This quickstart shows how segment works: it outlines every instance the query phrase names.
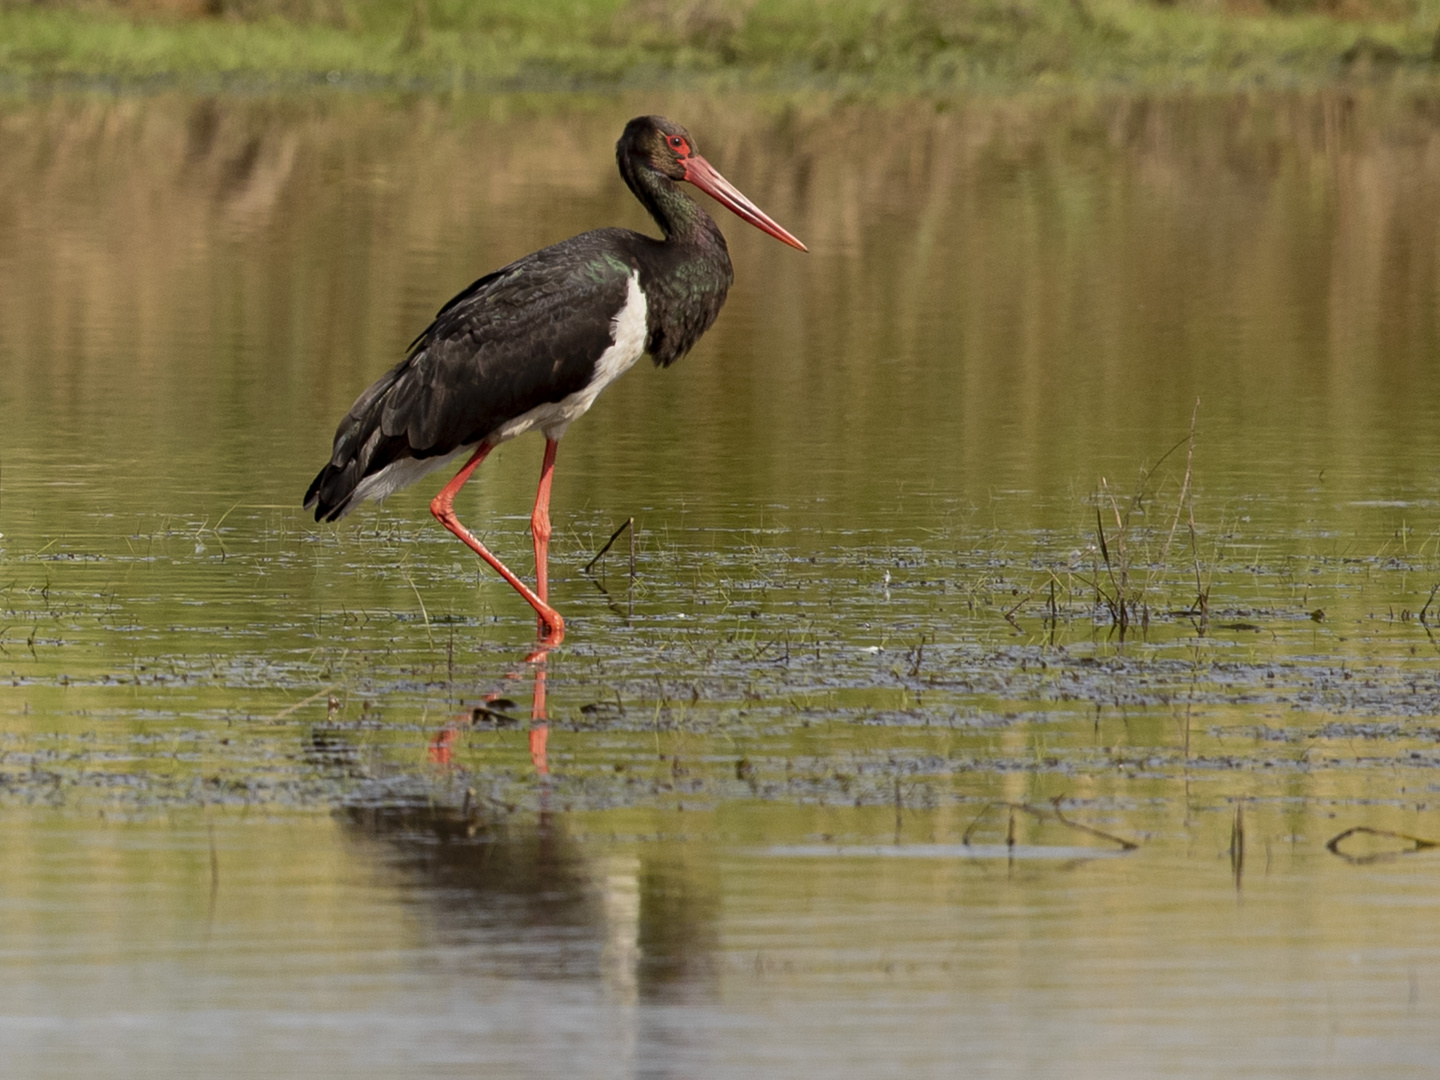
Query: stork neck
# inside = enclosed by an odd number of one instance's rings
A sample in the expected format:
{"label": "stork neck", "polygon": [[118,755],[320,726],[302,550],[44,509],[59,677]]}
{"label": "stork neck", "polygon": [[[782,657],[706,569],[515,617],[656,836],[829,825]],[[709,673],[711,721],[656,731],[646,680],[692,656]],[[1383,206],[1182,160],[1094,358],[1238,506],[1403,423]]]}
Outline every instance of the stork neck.
{"label": "stork neck", "polygon": [[633,192],[660,228],[667,242],[675,243],[725,246],[722,234],[710,215],[673,181],[646,170],[638,170],[633,178],[627,171],[625,179]]}

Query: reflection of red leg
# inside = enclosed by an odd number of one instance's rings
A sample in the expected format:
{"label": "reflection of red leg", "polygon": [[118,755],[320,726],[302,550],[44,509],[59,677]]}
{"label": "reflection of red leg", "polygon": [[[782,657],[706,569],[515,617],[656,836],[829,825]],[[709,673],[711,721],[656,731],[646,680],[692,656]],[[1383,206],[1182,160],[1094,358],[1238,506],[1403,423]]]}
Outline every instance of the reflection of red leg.
{"label": "reflection of red leg", "polygon": [[[531,521],[536,570],[537,594],[542,602],[548,602],[548,545],[551,535],[551,526],[548,510],[553,469],[559,441],[547,438],[540,479]],[[542,638],[546,635],[545,618],[542,613],[539,617],[539,631]]]}
{"label": "reflection of red leg", "polygon": [[535,670],[535,682],[532,709],[532,727],[529,734],[529,746],[533,765],[538,775],[543,776],[548,775],[547,747],[548,731],[546,708],[546,672],[544,666],[537,666]]}
{"label": "reflection of red leg", "polygon": [[453,747],[458,737],[458,731],[453,721],[436,735],[429,745],[428,754],[432,764],[443,767],[452,765]]}
{"label": "reflection of red leg", "polygon": [[[474,551],[504,578],[537,612],[543,644],[548,647],[558,645],[564,638],[564,621],[557,612],[531,590],[460,523],[453,510],[453,502],[456,495],[492,448],[482,443],[466,464],[431,502],[431,513],[450,531]],[[553,452],[547,443],[547,463],[553,464]],[[548,469],[542,483],[548,501]]]}

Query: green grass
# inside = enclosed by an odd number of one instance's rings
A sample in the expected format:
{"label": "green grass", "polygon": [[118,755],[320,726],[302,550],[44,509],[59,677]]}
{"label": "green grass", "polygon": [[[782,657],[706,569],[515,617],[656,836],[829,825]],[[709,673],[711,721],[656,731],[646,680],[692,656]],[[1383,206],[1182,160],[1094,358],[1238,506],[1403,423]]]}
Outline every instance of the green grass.
{"label": "green grass", "polygon": [[[1365,74],[1431,82],[1440,68],[1430,57],[1440,13],[1438,0],[1405,0],[1358,20],[1311,12],[1240,15],[1207,8],[1129,0],[535,0],[248,0],[187,0],[195,10],[130,14],[113,5],[74,7],[4,5],[0,0],[0,79],[24,84],[76,80],[303,83],[322,80],[429,88],[629,84],[698,79],[752,85],[849,85],[913,91],[1083,84],[1212,86],[1321,84]],[[1341,55],[1362,39],[1379,44],[1358,64],[1345,63]]]}

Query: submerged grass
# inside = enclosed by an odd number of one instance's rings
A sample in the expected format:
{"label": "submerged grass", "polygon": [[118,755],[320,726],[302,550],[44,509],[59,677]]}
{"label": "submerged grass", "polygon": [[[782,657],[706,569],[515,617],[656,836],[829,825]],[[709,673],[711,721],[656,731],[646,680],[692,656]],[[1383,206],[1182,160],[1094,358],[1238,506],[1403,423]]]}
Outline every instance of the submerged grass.
{"label": "submerged grass", "polygon": [[1314,85],[1362,73],[1430,82],[1440,3],[1430,0],[1269,9],[1242,14],[1208,5],[1160,4],[1123,0],[706,0],[550,0],[536,5],[507,0],[478,5],[439,0],[156,0],[149,4],[24,5],[0,1],[0,76],[23,84],[50,81],[331,83],[441,89],[511,86],[637,85],[700,79],[718,84],[817,85],[912,92],[1089,84],[1230,86],[1267,84]]}

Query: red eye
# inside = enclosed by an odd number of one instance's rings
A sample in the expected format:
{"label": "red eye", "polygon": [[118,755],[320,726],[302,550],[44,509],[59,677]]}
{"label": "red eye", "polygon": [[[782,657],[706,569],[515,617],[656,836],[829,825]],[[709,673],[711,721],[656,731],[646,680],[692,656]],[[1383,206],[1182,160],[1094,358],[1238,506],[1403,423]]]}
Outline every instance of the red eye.
{"label": "red eye", "polygon": [[671,148],[682,155],[688,154],[688,146],[686,141],[683,137],[676,135],[668,136],[668,142]]}

